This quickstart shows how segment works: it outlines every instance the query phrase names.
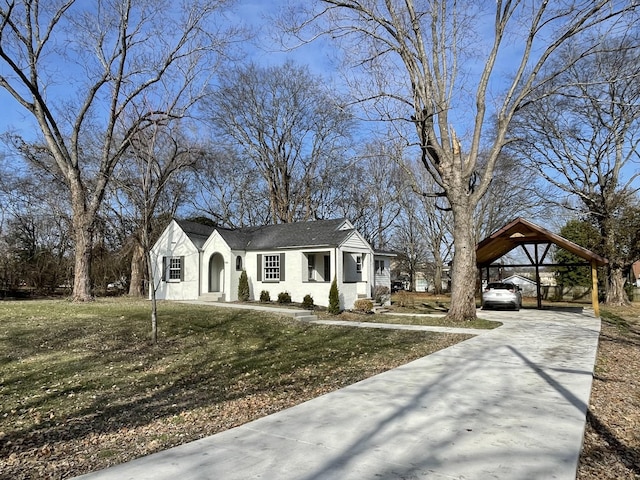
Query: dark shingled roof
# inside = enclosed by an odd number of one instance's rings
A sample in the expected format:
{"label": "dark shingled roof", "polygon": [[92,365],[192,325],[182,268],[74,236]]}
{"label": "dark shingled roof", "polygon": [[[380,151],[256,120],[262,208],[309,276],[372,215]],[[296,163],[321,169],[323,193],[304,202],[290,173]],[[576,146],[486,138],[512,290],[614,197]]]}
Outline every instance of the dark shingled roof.
{"label": "dark shingled roof", "polygon": [[208,226],[193,222],[183,221],[176,222],[200,249],[207,239],[216,229],[233,250],[261,250],[317,246],[329,246],[334,247],[339,245],[355,230],[351,228],[340,230],[347,219],[322,220],[242,228],[233,230]]}
{"label": "dark shingled roof", "polygon": [[182,220],[175,220],[181,228],[194,243],[196,247],[201,248],[214,230],[215,230],[215,227],[210,226],[195,222],[188,221]]}

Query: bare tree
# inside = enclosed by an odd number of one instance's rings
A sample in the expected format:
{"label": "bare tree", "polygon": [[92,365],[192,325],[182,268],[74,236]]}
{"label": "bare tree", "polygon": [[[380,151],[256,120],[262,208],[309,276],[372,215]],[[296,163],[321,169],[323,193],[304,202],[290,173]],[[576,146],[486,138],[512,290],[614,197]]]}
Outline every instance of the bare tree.
{"label": "bare tree", "polygon": [[187,137],[179,121],[174,121],[167,124],[156,124],[132,136],[129,147],[121,163],[114,172],[113,188],[115,189],[113,201],[118,207],[119,215],[132,224],[132,242],[131,277],[129,295],[140,296],[145,293],[144,280],[148,278],[146,255],[150,248],[156,218],[171,218],[181,203],[186,205],[189,194],[187,187],[187,173],[204,154],[204,149],[193,139]]}
{"label": "bare tree", "polygon": [[[482,2],[467,2],[402,0],[324,0],[313,4],[303,22],[299,22],[292,28],[290,18],[281,26],[304,41],[324,34],[340,42],[353,68],[362,75],[352,84],[358,87],[360,100],[371,102],[370,115],[398,122],[410,122],[414,127],[421,163],[435,180],[440,194],[447,199],[453,218],[454,256],[452,270],[452,305],[448,315],[454,321],[476,318],[475,295],[476,266],[473,215],[477,205],[489,187],[501,150],[508,143],[507,131],[514,115],[523,105],[532,90],[558,72],[541,75],[542,68],[566,41],[598,27],[612,27],[619,16],[637,8],[637,2],[618,2],[609,0],[541,2],[537,0]],[[487,154],[481,171],[478,164],[481,151]],[[591,47],[586,41],[583,52]]]}
{"label": "bare tree", "polygon": [[161,276],[154,272],[154,265],[157,265],[156,259],[151,258],[152,236],[154,221],[160,210],[169,213],[174,213],[177,207],[177,200],[186,194],[185,182],[181,175],[189,168],[196,164],[203,151],[194,141],[186,138],[177,125],[156,125],[132,137],[127,154],[127,161],[120,173],[122,177],[119,184],[129,199],[136,221],[136,230],[134,250],[132,261],[132,274],[130,294],[139,294],[143,266],[147,265],[147,275],[151,300],[151,336],[153,344],[157,343],[158,331],[156,293]]}
{"label": "bare tree", "polygon": [[[134,134],[158,122],[183,115],[199,95],[203,78],[217,62],[217,55],[232,38],[215,25],[215,15],[226,5],[225,1],[193,1],[178,5],[168,0],[95,0],[89,3],[70,0],[4,0],[0,9],[0,84],[31,116],[37,125],[42,141],[46,146],[69,190],[75,248],[73,298],[79,302],[91,299],[90,273],[92,244],[96,218],[114,169],[128,147]],[[138,117],[132,117],[134,105],[143,113]]]}
{"label": "bare tree", "polygon": [[345,159],[351,127],[351,118],[337,98],[320,77],[312,75],[307,68],[288,62],[281,66],[271,67],[259,67],[253,64],[228,70],[220,75],[219,87],[211,90],[204,113],[210,120],[215,132],[225,139],[238,145],[239,157],[250,161],[261,181],[267,186],[271,223],[281,223],[317,218],[320,203],[318,199],[331,181],[332,173],[341,168]]}
{"label": "bare tree", "polygon": [[206,148],[208,153],[202,157],[197,166],[198,174],[193,177],[195,194],[190,201],[194,216],[204,215],[214,220],[217,225],[229,228],[238,228],[247,226],[264,225],[270,223],[269,195],[267,186],[260,175],[256,173],[255,168],[251,162],[243,161],[242,156],[235,145],[225,146],[214,146],[210,145]]}
{"label": "bare tree", "polygon": [[53,293],[59,286],[69,282],[69,255],[71,247],[68,237],[70,225],[68,213],[60,200],[62,187],[47,176],[37,176],[28,171],[20,176],[13,176],[9,181],[0,181],[0,194],[3,198],[5,221],[0,233],[6,246],[5,258],[12,271],[7,270],[3,276],[8,286],[16,287],[19,282],[39,292]]}
{"label": "bare tree", "polygon": [[417,216],[417,210],[411,209],[406,209],[401,216],[396,219],[392,246],[394,251],[398,252],[398,273],[406,274],[408,276],[409,290],[415,292],[417,274],[422,267],[423,270],[430,259],[429,250],[422,226],[423,226]]}
{"label": "bare tree", "polygon": [[407,193],[407,185],[404,173],[399,165],[402,160],[403,147],[399,142],[385,141],[380,137],[364,143],[359,149],[356,162],[345,170],[346,174],[340,183],[335,184],[337,196],[336,205],[343,215],[351,220],[359,231],[375,249],[389,248],[391,230],[401,210],[401,200]]}
{"label": "bare tree", "polygon": [[[429,193],[434,191],[434,180],[425,170],[415,163],[405,162],[405,179],[411,187],[401,202],[402,210],[396,230],[397,248],[401,251],[413,251],[416,258],[413,267],[417,270],[409,274],[413,280],[412,287],[415,288],[415,275],[419,266],[430,276],[436,294],[442,293],[442,286],[444,278],[445,264],[451,260],[452,242],[452,223],[451,212],[444,200]],[[423,247],[414,246],[418,241]],[[406,246],[407,239],[411,242]],[[404,254],[407,258],[412,255]]]}
{"label": "bare tree", "polygon": [[[579,200],[578,211],[598,228],[602,242],[597,252],[608,258],[607,275],[606,302],[612,304],[624,304],[629,301],[624,290],[625,273],[635,259],[628,256],[630,245],[623,240],[629,232],[629,225],[621,227],[635,208],[638,189],[638,168],[640,136],[640,43],[636,37],[626,36],[617,40],[613,39],[606,41],[531,95],[537,99],[521,110],[511,132],[518,140],[512,147],[529,166],[557,190]],[[557,62],[562,63],[575,55],[576,45],[569,45]]]}

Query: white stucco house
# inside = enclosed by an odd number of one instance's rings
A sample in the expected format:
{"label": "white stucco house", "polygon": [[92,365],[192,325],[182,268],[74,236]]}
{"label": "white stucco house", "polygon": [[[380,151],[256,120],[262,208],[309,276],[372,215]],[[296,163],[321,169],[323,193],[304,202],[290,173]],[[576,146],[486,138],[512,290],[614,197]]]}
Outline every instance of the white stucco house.
{"label": "white stucco house", "polygon": [[246,270],[249,281],[251,300],[259,300],[262,290],[268,291],[272,300],[277,299],[279,293],[288,291],[293,302],[301,302],[307,293],[313,297],[315,305],[327,306],[330,286],[334,276],[337,280],[342,309],[351,309],[358,298],[372,298],[377,287],[390,287],[390,265],[391,253],[376,253],[347,219],[334,219],[243,228],[232,230],[185,221],[172,220],[151,249],[151,257],[154,262],[156,298],[170,300],[192,300],[203,299],[226,302],[238,301],[238,284],[242,270]]}

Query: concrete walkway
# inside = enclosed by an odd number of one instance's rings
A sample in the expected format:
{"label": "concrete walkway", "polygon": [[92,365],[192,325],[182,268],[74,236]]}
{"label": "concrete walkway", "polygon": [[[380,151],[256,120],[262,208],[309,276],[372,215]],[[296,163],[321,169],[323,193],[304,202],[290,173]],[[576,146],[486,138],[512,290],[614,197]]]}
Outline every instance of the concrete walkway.
{"label": "concrete walkway", "polygon": [[248,479],[345,480],[392,479],[495,479],[508,480],[559,479],[574,480],[582,441],[600,325],[592,312],[522,310],[518,312],[481,312],[482,318],[504,321],[504,325],[446,349],[300,405],[207,438],[85,476],[89,479],[244,480]]}

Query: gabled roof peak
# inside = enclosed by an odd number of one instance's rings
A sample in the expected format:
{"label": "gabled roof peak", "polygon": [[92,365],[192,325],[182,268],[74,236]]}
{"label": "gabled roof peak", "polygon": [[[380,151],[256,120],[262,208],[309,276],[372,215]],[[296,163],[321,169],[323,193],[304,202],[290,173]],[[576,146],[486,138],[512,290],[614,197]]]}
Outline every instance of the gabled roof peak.
{"label": "gabled roof peak", "polygon": [[531,244],[552,243],[588,261],[593,262],[600,266],[609,263],[606,259],[571,241],[551,232],[544,228],[522,218],[518,217],[477,244],[476,250],[478,266],[487,266],[507,253],[521,245]]}

